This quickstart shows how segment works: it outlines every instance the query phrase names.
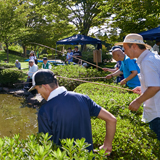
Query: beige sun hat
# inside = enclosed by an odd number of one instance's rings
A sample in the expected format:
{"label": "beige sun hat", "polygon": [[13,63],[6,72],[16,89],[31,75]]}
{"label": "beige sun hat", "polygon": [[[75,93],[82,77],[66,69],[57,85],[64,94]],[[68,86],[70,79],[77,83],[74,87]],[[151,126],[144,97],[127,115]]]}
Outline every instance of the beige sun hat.
{"label": "beige sun hat", "polygon": [[149,45],[144,43],[143,41],[143,37],[141,35],[134,33],[130,33],[132,34],[128,34],[125,38],[123,42],[119,42],[114,44],[117,45],[123,45],[123,43],[130,43],[141,44],[145,46],[146,46],[147,49],[150,49],[152,47]]}

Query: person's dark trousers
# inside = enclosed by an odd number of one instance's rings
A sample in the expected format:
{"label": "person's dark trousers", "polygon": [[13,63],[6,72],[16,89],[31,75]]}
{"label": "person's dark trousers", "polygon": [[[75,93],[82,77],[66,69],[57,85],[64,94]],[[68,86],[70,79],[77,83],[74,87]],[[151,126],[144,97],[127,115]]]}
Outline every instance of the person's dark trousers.
{"label": "person's dark trousers", "polygon": [[32,79],[28,78],[27,77],[26,85],[25,83],[24,89],[27,89],[28,90],[32,85],[31,81],[32,83]]}
{"label": "person's dark trousers", "polygon": [[151,130],[152,130],[157,134],[157,138],[160,142],[160,117],[153,119],[150,123],[149,121],[149,126]]}

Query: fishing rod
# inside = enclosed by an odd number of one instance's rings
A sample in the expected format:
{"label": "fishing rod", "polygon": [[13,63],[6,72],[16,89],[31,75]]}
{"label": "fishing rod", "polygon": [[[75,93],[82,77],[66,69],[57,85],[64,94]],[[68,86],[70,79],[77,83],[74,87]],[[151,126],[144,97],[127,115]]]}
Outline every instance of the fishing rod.
{"label": "fishing rod", "polygon": [[117,86],[113,86],[105,84],[94,82],[87,81],[73,78],[69,78],[60,76],[56,76],[56,77],[65,79],[70,80],[78,81],[81,82],[94,84],[101,85],[105,86],[119,89],[133,92],[133,90],[126,88],[119,87]]}
{"label": "fishing rod", "polygon": [[[39,45],[50,49],[56,51],[60,53],[63,53],[64,55],[64,52],[62,52],[56,49],[52,48],[48,46],[37,43],[33,42],[30,42],[30,43]],[[84,60],[76,57],[75,56],[71,56],[74,58],[80,60],[89,64],[98,68],[102,69],[103,71],[103,68],[99,66]]]}
{"label": "fishing rod", "polygon": [[[101,85],[105,86],[119,89],[133,92],[133,90],[126,88],[119,87],[117,86],[113,86],[105,84],[94,82],[84,80],[72,78],[69,78],[60,76],[56,76],[56,77],[65,79],[70,80],[77,81],[85,83],[89,83],[94,84]],[[23,83],[16,83],[12,85],[15,85],[22,84],[33,83],[31,82],[25,82]]]}
{"label": "fishing rod", "polygon": [[12,85],[16,86],[14,85],[24,84],[28,84],[33,82],[23,82],[21,83],[15,83]]}
{"label": "fishing rod", "polygon": [[86,77],[84,78],[78,78],[81,79],[106,79],[106,77]]}

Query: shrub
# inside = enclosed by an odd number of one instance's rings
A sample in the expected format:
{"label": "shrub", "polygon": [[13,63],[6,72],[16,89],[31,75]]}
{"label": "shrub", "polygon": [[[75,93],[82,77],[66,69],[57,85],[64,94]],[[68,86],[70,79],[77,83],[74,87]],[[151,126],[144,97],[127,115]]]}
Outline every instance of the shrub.
{"label": "shrub", "polygon": [[11,43],[13,44],[8,46],[10,47],[8,47],[10,51],[16,51],[14,53],[18,52],[16,53],[18,54],[19,53],[23,53],[23,49],[22,46],[21,46],[17,44]]}
{"label": "shrub", "polygon": [[18,80],[22,75],[22,71],[17,69],[3,69],[5,70],[1,70],[0,73],[0,82],[2,85],[9,86],[13,86],[13,83],[17,82]]}
{"label": "shrub", "polygon": [[[95,77],[105,77],[107,73],[106,73],[103,71],[97,71],[97,69],[95,69],[91,68],[87,69],[81,66],[81,67],[78,65],[67,65],[63,66],[54,66],[52,69],[53,72],[58,76],[66,77],[71,78],[76,78],[74,79],[81,78],[85,78],[90,77],[88,78]],[[82,83],[82,82],[71,80],[64,79],[62,78],[58,78],[59,84],[59,85],[64,86],[69,90],[74,90],[78,85]],[[99,79],[97,80],[110,82],[113,80]],[[89,81],[94,81],[94,79],[90,79]],[[85,80],[87,80],[86,78]]]}
{"label": "shrub", "polygon": [[103,56],[103,60],[104,64],[106,62],[111,62],[112,60],[112,55],[108,54],[104,54],[101,56]]}
{"label": "shrub", "polygon": [[43,59],[43,55],[39,55],[39,59]]}
{"label": "shrub", "polygon": [[16,66],[14,64],[8,63],[0,63],[0,67],[9,68],[14,68]]}
{"label": "shrub", "polygon": [[[127,91],[114,88],[110,87],[106,87],[98,85],[94,85],[87,83],[82,84],[75,89],[75,91],[87,95],[92,99],[98,104],[103,107],[116,116],[117,120],[117,127],[116,132],[113,143],[113,150],[112,155],[107,159],[130,159],[139,160],[139,159],[143,160],[158,159],[159,153],[159,147],[160,143],[157,139],[155,134],[150,130],[148,124],[141,122],[142,108],[141,106],[137,112],[133,112],[128,109],[130,102],[135,99],[138,95]],[[93,143],[96,148],[103,144],[104,139],[105,135],[105,122],[97,118],[91,121],[92,125]],[[115,83],[110,85],[117,86]]]}
{"label": "shrub", "polygon": [[49,139],[48,134],[44,135],[44,134],[36,136],[34,135],[29,136],[26,140],[21,140],[19,139],[19,135],[20,134],[16,135],[12,138],[5,137],[4,139],[0,138],[0,159],[14,159],[18,160],[25,159],[30,159],[43,160],[41,159],[48,160],[72,160],[77,159],[86,160],[92,160],[95,156],[95,159],[106,159],[105,156],[104,151],[99,152],[99,154],[93,154],[93,152],[89,152],[86,148],[89,144],[85,143],[85,139],[78,140],[70,139],[62,140],[62,147],[58,148],[58,147],[54,145],[53,146],[51,141],[49,141]]}

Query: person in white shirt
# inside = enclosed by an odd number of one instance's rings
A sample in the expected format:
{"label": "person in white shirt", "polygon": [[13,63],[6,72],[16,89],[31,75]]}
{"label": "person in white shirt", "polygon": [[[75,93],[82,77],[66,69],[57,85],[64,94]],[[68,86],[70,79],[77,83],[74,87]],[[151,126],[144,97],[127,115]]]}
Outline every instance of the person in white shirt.
{"label": "person in white shirt", "polygon": [[135,93],[140,94],[140,96],[130,103],[129,108],[129,109],[133,111],[137,111],[142,103],[143,103],[143,116],[142,121],[147,122],[149,123],[150,129],[154,131],[157,135],[158,140],[160,140],[160,56],[151,52],[151,51],[147,50],[151,48],[151,47],[143,42],[143,38],[141,35],[134,33],[130,34],[128,34],[125,38],[123,42],[117,43],[115,45],[123,45],[125,52],[131,59],[136,58],[137,58],[137,63],[140,69],[140,74],[138,75],[141,83],[141,88],[140,86],[133,89],[134,94]]}
{"label": "person in white shirt", "polygon": [[48,61],[47,57],[44,57],[43,60],[42,69],[51,69],[52,67],[50,63]]}
{"label": "person in white shirt", "polygon": [[30,53],[29,59],[32,60],[34,60],[34,63],[37,64],[37,59],[35,55],[35,52],[32,50]]}
{"label": "person in white shirt", "polygon": [[29,68],[27,80],[26,85],[25,83],[24,89],[29,89],[30,87],[31,85],[32,87],[32,77],[35,72],[38,71],[38,67],[34,62],[34,60],[29,60]]}
{"label": "person in white shirt", "polygon": [[156,44],[153,46],[153,50],[158,52],[156,53],[160,55],[160,49],[159,48],[160,44],[160,40],[156,40]]}

